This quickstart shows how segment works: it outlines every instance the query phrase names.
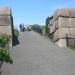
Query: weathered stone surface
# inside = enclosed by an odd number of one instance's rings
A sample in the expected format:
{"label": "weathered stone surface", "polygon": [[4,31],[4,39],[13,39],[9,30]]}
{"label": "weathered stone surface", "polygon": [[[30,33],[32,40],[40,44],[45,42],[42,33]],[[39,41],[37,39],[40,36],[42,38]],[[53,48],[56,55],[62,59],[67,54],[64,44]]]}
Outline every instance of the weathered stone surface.
{"label": "weathered stone surface", "polygon": [[0,26],[6,25],[4,26],[11,25],[11,17],[9,16],[0,16]]}
{"label": "weathered stone surface", "polygon": [[[45,26],[49,27],[47,28],[50,35],[51,33],[51,35],[53,39],[51,40],[56,41],[59,39],[59,40],[64,38],[64,40],[66,36],[64,35],[68,34],[72,34],[70,36],[71,38],[75,38],[74,34],[75,36],[75,9],[69,8],[64,8],[60,9],[56,10],[56,11],[53,16],[49,17],[48,20],[48,24]],[[63,45],[63,42],[62,43]],[[66,44],[66,43],[65,42],[65,44]]]}
{"label": "weathered stone surface", "polygon": [[54,20],[56,20],[59,16],[68,17],[75,17],[75,9],[71,8],[64,8],[56,10],[56,12],[54,14]]}
{"label": "weathered stone surface", "polygon": [[56,10],[56,12],[54,14],[54,20],[55,20],[60,16],[64,16],[69,17],[69,9],[67,8],[68,9],[63,8],[61,9]]}
{"label": "weathered stone surface", "polygon": [[50,26],[50,34],[54,32],[55,30],[55,25],[51,25],[53,26]]}
{"label": "weathered stone surface", "polygon": [[71,34],[70,38],[71,36],[71,38],[75,38],[75,28],[60,28],[57,30],[56,31],[53,35],[54,35],[53,40],[54,41],[56,41],[58,39],[63,39],[64,38],[65,39],[66,38],[66,34]]}
{"label": "weathered stone surface", "polygon": [[69,8],[69,12],[70,10],[69,15],[70,17],[74,17],[75,19],[75,9],[73,8]]}
{"label": "weathered stone surface", "polygon": [[0,32],[4,34],[5,33],[9,35],[11,35],[11,26],[0,26]]}
{"label": "weathered stone surface", "polygon": [[59,22],[57,23],[59,23],[57,27],[68,28],[70,27],[70,21],[69,20],[71,19],[64,17],[59,17]]}
{"label": "weathered stone surface", "polygon": [[53,41],[57,41],[56,40],[65,38],[65,36],[68,32],[70,35],[69,29],[67,28],[60,28],[57,30],[56,31],[53,35],[54,35],[53,40]]}
{"label": "weathered stone surface", "polygon": [[71,18],[63,17],[58,17],[60,18],[55,21],[58,21],[58,24],[55,24],[56,28],[61,28],[59,27],[66,28],[75,28],[75,18]]}
{"label": "weathered stone surface", "polygon": [[71,21],[69,22],[71,22],[70,25],[71,28],[75,28],[75,18],[70,18]]}
{"label": "weathered stone surface", "polygon": [[66,41],[66,39],[60,39],[55,42],[59,47],[66,47],[67,46]]}
{"label": "weathered stone surface", "polygon": [[13,31],[14,33],[13,28],[13,20],[12,16],[11,9],[7,7],[0,7],[0,32],[1,34],[5,34],[6,33],[8,35],[12,36],[10,42],[11,47],[12,46],[13,34],[14,34]]}
{"label": "weathered stone surface", "polygon": [[0,15],[10,15],[11,14],[10,9],[9,7],[0,7]]}
{"label": "weathered stone surface", "polygon": [[11,20],[12,16],[10,9],[11,8],[5,7],[0,7],[0,32],[3,33],[11,34],[12,36],[12,31],[11,33],[12,27],[12,18]]}

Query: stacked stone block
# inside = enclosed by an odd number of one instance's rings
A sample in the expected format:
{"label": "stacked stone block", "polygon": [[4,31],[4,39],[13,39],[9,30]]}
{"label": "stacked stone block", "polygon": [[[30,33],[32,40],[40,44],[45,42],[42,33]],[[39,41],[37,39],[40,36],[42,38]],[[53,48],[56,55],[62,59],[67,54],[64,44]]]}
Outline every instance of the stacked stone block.
{"label": "stacked stone block", "polygon": [[13,36],[13,21],[12,16],[11,9],[7,7],[0,7],[0,32],[1,34],[5,34],[6,32],[6,34],[11,36],[11,39],[9,45],[12,46]]}
{"label": "stacked stone block", "polygon": [[[50,32],[49,30],[49,32],[53,37],[53,39],[52,37],[53,41],[57,42],[58,40],[59,44],[63,45],[61,46],[65,45],[66,47],[66,34],[68,34],[75,35],[75,9],[65,8],[61,8],[63,9],[59,9],[54,13],[53,18],[54,19],[49,18],[50,21],[49,22],[53,21],[52,22],[52,25],[49,27]],[[69,37],[75,38],[75,36],[71,36]],[[48,23],[50,24],[51,24],[51,23]]]}

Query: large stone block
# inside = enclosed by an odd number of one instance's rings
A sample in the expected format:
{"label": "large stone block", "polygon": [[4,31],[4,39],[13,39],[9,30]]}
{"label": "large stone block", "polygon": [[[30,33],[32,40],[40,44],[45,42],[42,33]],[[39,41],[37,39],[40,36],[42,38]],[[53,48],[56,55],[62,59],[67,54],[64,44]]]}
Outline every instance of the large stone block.
{"label": "large stone block", "polygon": [[71,19],[64,17],[59,17],[59,21],[58,24],[59,22],[58,27],[66,28],[69,28],[70,26],[70,21],[69,20]]}
{"label": "large stone block", "polygon": [[70,26],[71,28],[75,28],[75,18],[70,18]]}
{"label": "large stone block", "polygon": [[75,9],[73,8],[69,8],[69,15],[70,17],[74,17],[75,19]]}
{"label": "large stone block", "polygon": [[56,31],[53,35],[54,35],[53,40],[53,41],[57,41],[55,40],[66,38],[66,34],[71,34],[71,37],[74,38],[75,38],[74,34],[75,36],[75,28],[60,28],[57,30]]}
{"label": "large stone block", "polygon": [[53,19],[56,20],[57,18],[62,16],[63,17],[71,17],[69,18],[74,17],[75,19],[75,9],[71,8],[64,8],[56,10],[56,12],[54,14]]}
{"label": "large stone block", "polygon": [[11,47],[12,45],[12,41],[14,36],[12,35],[14,34],[13,31],[14,33],[13,28],[13,21],[12,14],[10,8],[6,7],[0,7],[0,32],[1,34],[5,34],[6,32],[7,35],[11,35],[11,38],[9,43]]}
{"label": "large stone block", "polygon": [[4,26],[11,25],[11,17],[9,16],[0,16],[0,26],[6,25]]}
{"label": "large stone block", "polygon": [[66,39],[60,39],[55,42],[59,47],[66,47],[67,46]]}
{"label": "large stone block", "polygon": [[11,31],[12,33],[11,28],[11,26],[0,26],[0,33],[5,34],[5,33],[9,35],[12,35]]}
{"label": "large stone block", "polygon": [[63,17],[59,17],[59,22],[58,27],[67,28],[71,27],[69,28],[75,28],[75,18],[69,18]]}
{"label": "large stone block", "polygon": [[6,7],[0,7],[0,15],[10,15],[11,13],[10,8]]}
{"label": "large stone block", "polygon": [[69,8],[64,8],[56,10],[56,12],[55,12],[53,17],[55,21],[59,16],[62,16],[69,17]]}
{"label": "large stone block", "polygon": [[55,25],[55,29],[62,27],[63,28],[75,28],[75,18],[70,18],[64,17],[60,17],[52,23]]}
{"label": "large stone block", "polygon": [[50,25],[50,34],[54,32],[55,30],[55,26],[54,23],[51,27]]}
{"label": "large stone block", "polygon": [[59,23],[59,19],[58,19],[53,22],[55,26],[55,30],[58,29]]}
{"label": "large stone block", "polygon": [[56,30],[58,27],[58,20],[57,20],[53,22],[52,26],[50,26],[50,33],[53,33],[55,30],[56,32]]}

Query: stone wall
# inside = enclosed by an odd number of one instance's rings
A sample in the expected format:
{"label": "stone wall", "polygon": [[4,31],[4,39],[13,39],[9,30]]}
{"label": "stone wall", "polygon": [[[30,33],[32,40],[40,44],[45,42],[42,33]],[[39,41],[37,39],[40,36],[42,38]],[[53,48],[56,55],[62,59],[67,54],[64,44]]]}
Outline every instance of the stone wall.
{"label": "stone wall", "polygon": [[[61,44],[63,45],[63,43],[66,45],[64,41],[62,41],[63,40],[67,41],[65,40],[66,38],[66,36],[64,35],[68,34],[75,35],[75,9],[66,8],[62,8],[62,9],[55,10],[57,11],[54,13],[55,14],[51,16],[51,17],[50,16],[48,20],[49,20],[48,26],[49,30],[50,37],[51,35],[52,37],[53,42],[54,41],[60,40],[61,38]],[[74,36],[73,40],[75,38]],[[53,18],[51,18],[52,17],[53,16]],[[60,41],[57,41],[59,42],[60,42]],[[50,25],[50,26],[49,27],[49,25]],[[58,44],[59,44],[60,43],[58,43]]]}
{"label": "stone wall", "polygon": [[1,34],[5,34],[6,32],[7,35],[11,35],[11,39],[9,44],[11,45],[9,46],[12,46],[13,34],[13,23],[12,16],[11,9],[7,7],[0,7],[0,32]]}

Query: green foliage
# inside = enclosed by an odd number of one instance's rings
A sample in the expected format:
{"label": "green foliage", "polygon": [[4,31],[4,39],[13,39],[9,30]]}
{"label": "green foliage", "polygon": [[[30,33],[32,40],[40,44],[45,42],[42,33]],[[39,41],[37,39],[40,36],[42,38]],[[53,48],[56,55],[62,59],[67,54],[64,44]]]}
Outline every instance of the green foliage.
{"label": "green foliage", "polygon": [[7,62],[8,63],[12,64],[13,62],[12,58],[11,58],[9,53],[10,53],[8,49],[4,48],[0,48],[0,60],[3,61]]}
{"label": "green foliage", "polygon": [[9,36],[5,34],[4,34],[0,36],[0,47],[5,47],[8,42],[10,41],[10,36]]}
{"label": "green foliage", "polygon": [[42,30],[40,25],[36,24],[32,25],[31,24],[31,29],[41,34],[42,34]]}
{"label": "green foliage", "polygon": [[6,35],[8,34],[4,34],[0,36],[0,61],[4,61],[8,63],[11,63],[12,65],[13,61],[11,57],[10,58],[10,53],[8,48],[6,48],[6,46],[10,40],[10,36]]}

